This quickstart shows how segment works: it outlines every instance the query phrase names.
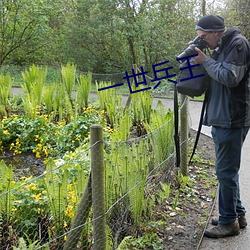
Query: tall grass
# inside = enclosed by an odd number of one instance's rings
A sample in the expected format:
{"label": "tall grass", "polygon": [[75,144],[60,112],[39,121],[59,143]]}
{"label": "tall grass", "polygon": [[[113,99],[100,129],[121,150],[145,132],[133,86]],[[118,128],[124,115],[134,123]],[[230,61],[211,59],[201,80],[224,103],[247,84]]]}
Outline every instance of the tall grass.
{"label": "tall grass", "polygon": [[7,166],[6,165],[3,160],[1,161],[0,162],[0,214],[5,217],[4,218],[5,223],[9,223],[12,213],[13,199],[13,195],[10,191],[13,187],[14,179],[12,167],[11,165]]}
{"label": "tall grass", "polygon": [[45,90],[44,88],[44,93],[43,100],[46,110],[45,112],[48,114],[50,114],[53,110],[54,96],[56,85],[54,84],[50,86],[46,86]]}
{"label": "tall grass", "polygon": [[131,103],[132,108],[133,118],[133,123],[135,127],[136,125],[137,130],[137,134],[140,136],[144,134],[145,134],[144,123],[150,123],[152,108],[152,102],[153,98],[151,92],[149,91],[141,91],[131,95],[132,101],[132,105]]}
{"label": "tall grass", "polygon": [[152,111],[151,118],[150,117],[151,121],[150,123],[145,123],[145,126],[148,133],[150,133],[150,137],[152,141],[153,149],[156,161],[159,163],[164,161],[173,151],[174,144],[173,137],[174,121],[173,116],[173,112],[169,110],[170,111],[167,111],[161,101],[159,101],[155,110]]}
{"label": "tall grass", "polygon": [[75,86],[76,78],[76,65],[69,63],[67,63],[66,66],[61,66],[61,73],[62,85],[64,88],[70,100],[71,102],[72,100],[72,93]]}
{"label": "tall grass", "polygon": [[7,75],[0,75],[0,115],[2,115],[7,116],[7,115],[9,108],[8,99],[10,95],[11,91],[12,81],[11,77],[9,73],[5,74]]}
{"label": "tall grass", "polygon": [[47,68],[41,68],[37,66],[33,65],[29,68],[29,69],[22,72],[24,82],[20,84],[24,92],[23,103],[24,101],[24,110],[26,114],[30,117],[35,117],[37,113],[41,112],[40,111],[40,108],[42,101],[44,87],[46,82]]}
{"label": "tall grass", "polygon": [[[98,96],[100,107],[100,109],[106,111],[107,113],[107,120],[109,124],[113,129],[115,125],[116,122],[117,124],[117,116],[123,112],[123,109],[121,105],[122,103],[122,97],[118,94],[115,88],[109,88],[109,89],[98,91]],[[106,87],[111,85],[111,82],[103,82],[97,83],[96,81],[96,85],[97,89]]]}
{"label": "tall grass", "polygon": [[81,74],[78,79],[77,93],[76,100],[76,104],[78,108],[79,112],[85,107],[86,109],[88,106],[89,98],[91,87],[92,77],[92,73],[90,72],[89,71],[87,75],[85,75]]}

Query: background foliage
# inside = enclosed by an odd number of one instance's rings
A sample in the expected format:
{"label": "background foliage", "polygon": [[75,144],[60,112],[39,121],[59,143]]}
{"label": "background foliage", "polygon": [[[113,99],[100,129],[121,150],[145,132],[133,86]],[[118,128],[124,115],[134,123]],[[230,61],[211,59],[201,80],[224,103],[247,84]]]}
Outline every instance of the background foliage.
{"label": "background foliage", "polygon": [[143,67],[150,72],[153,64],[169,60],[175,68],[176,64],[175,58],[187,45],[187,43],[195,37],[194,26],[198,18],[205,14],[217,13],[223,16],[228,27],[232,25],[239,25],[245,35],[249,38],[250,34],[249,27],[249,14],[248,1],[242,0],[207,1],[203,0],[196,1],[192,0],[184,1],[176,0],[46,0],[18,0],[14,1],[0,1],[0,44],[0,65],[15,64],[21,66],[34,64],[53,65],[60,65],[69,62],[75,63],[81,71],[90,71],[96,73],[110,73],[123,72],[132,68],[133,63]]}

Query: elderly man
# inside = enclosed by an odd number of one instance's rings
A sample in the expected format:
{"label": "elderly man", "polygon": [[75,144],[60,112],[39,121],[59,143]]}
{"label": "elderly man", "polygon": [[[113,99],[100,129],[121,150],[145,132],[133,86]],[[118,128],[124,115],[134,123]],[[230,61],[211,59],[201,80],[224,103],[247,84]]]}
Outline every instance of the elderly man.
{"label": "elderly man", "polygon": [[197,35],[204,39],[208,46],[213,52],[211,57],[205,55],[199,48],[194,48],[199,55],[193,58],[197,63],[202,64],[210,78],[208,90],[208,99],[204,121],[204,125],[212,126],[212,135],[215,146],[216,158],[216,172],[219,183],[219,218],[212,219],[213,227],[204,231],[207,237],[217,238],[238,235],[241,228],[245,228],[247,224],[245,216],[245,210],[240,199],[239,182],[239,174],[242,146],[249,129],[250,123],[250,84],[249,80],[250,64],[250,47],[249,43],[236,26],[232,27],[226,30],[223,17],[214,15],[209,15],[201,18],[198,22],[195,28]]}

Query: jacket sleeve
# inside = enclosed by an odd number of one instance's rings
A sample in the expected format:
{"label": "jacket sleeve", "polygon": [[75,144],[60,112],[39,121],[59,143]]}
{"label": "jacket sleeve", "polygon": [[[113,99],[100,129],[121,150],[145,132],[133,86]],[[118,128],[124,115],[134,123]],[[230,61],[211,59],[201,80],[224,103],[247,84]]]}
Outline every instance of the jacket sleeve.
{"label": "jacket sleeve", "polygon": [[223,59],[219,57],[217,61],[210,57],[207,57],[204,62],[203,65],[208,74],[212,78],[217,82],[228,87],[237,87],[240,82],[243,78],[248,69],[250,60],[249,53],[249,47],[246,41],[242,37],[234,40],[231,45],[228,49],[228,52]]}

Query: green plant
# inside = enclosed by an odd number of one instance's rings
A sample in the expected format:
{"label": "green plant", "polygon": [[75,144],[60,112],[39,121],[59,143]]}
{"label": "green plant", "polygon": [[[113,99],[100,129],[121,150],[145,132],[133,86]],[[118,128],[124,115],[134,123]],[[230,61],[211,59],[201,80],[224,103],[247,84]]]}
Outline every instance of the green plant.
{"label": "green plant", "polygon": [[152,111],[151,116],[151,122],[149,123],[145,123],[145,127],[148,133],[152,132],[149,136],[151,139],[156,161],[158,161],[158,163],[162,162],[167,159],[173,150],[174,144],[173,137],[174,121],[173,116],[173,112],[169,110],[170,111],[166,111],[165,107],[163,106],[162,102],[159,101],[157,104],[156,109]]}
{"label": "green plant", "polygon": [[67,186],[68,180],[68,176],[64,173],[60,171],[56,170],[56,166],[53,160],[51,159],[50,158],[46,165],[46,172],[47,170],[46,178],[44,178],[44,183],[48,196],[50,209],[54,219],[57,223],[57,227],[62,227],[63,222],[64,212],[66,209],[67,203],[67,195],[68,189],[67,191],[68,185]]}
{"label": "green plant", "polygon": [[12,223],[13,223],[13,206],[14,200],[15,198],[13,194],[12,189],[13,188],[15,183],[14,181],[12,167],[11,165],[7,166],[2,159],[0,162],[0,245],[4,247],[13,242],[14,242],[15,236],[16,233]]}
{"label": "green plant", "polygon": [[[18,232],[22,227],[22,231],[18,233],[21,236],[31,240],[36,240],[39,234],[41,240],[47,233],[48,228],[45,230],[39,230],[39,227],[44,228],[42,221],[49,221],[49,214],[48,199],[46,190],[41,178],[36,179],[31,176],[29,177],[22,177],[20,181],[17,183],[18,187],[12,191],[15,197],[13,204],[13,226]],[[28,234],[28,238],[26,237]]]}
{"label": "green plant", "polygon": [[[52,217],[53,224],[55,225],[54,234],[59,235],[66,231],[65,230],[69,228],[76,211],[76,209],[88,180],[90,167],[88,157],[83,157],[84,153],[81,151],[78,152],[78,156],[76,159],[76,152],[74,155],[74,161],[67,156],[63,161],[58,163],[51,159],[50,158],[46,164],[46,174],[43,179],[48,199],[48,204],[50,213]],[[79,156],[79,162],[76,160]]]}
{"label": "green plant", "polygon": [[161,204],[164,200],[168,200],[170,195],[171,189],[171,183],[164,183],[160,182],[160,187],[161,187],[157,193],[159,197],[160,203]]}
{"label": "green plant", "polygon": [[64,110],[65,104],[65,103],[69,102],[69,99],[67,95],[65,95],[65,91],[62,86],[58,83],[56,83],[55,91],[53,101],[53,116],[56,121],[60,121],[64,120],[64,113],[68,112],[66,111],[68,110]]}
{"label": "green plant", "polygon": [[135,238],[131,236],[125,237],[118,247],[117,250],[126,250],[128,249],[133,250],[142,249],[163,250],[163,243],[159,236],[155,233],[145,233],[142,237],[136,238]]}
{"label": "green plant", "polygon": [[[25,234],[25,238],[27,239],[27,243],[23,237],[20,237],[18,240],[18,246],[13,246],[13,250],[33,250],[37,249],[41,246],[39,241],[37,240],[33,242],[32,241],[27,234],[26,236]],[[43,250],[49,250],[49,246],[47,245],[42,247]]]}
{"label": "green plant", "polygon": [[58,127],[54,124],[48,121],[48,118],[45,116],[41,116],[34,119],[29,118],[24,116],[18,116],[14,115],[10,117],[3,119],[0,123],[1,124],[0,131],[1,138],[0,143],[1,148],[2,146],[2,151],[7,150],[13,150],[14,155],[19,154],[23,152],[33,152],[37,155],[37,159],[44,155],[47,156],[51,153],[56,144],[56,139],[54,136],[57,132],[60,127]]}
{"label": "green plant", "polygon": [[98,96],[99,106],[101,110],[103,110],[107,111],[107,102],[108,104],[110,99],[111,95],[112,97],[116,95],[116,90],[113,88],[111,88],[100,91],[97,89],[104,88],[111,86],[113,84],[110,82],[103,82],[105,81],[97,82],[96,80],[96,87]]}
{"label": "green plant", "polygon": [[89,72],[85,75],[81,74],[78,79],[77,93],[76,100],[78,111],[80,113],[83,108],[87,108],[88,107],[90,91],[91,89],[92,78],[92,74]]}
{"label": "green plant", "polygon": [[53,110],[54,97],[56,85],[54,83],[53,85],[47,86],[46,87],[44,90],[44,92],[43,101],[46,109],[45,112],[47,114],[51,114],[51,113]]}
{"label": "green plant", "polygon": [[115,121],[114,125],[113,130],[110,136],[110,140],[114,142],[123,141],[128,140],[130,137],[130,132],[132,125],[132,119],[129,110],[125,110],[125,112],[124,113],[120,112],[117,113],[115,117]]}
{"label": "green plant", "polygon": [[175,209],[178,207],[179,201],[179,197],[180,193],[179,190],[175,190],[175,196],[172,204],[172,208]]}
{"label": "green plant", "polygon": [[[147,200],[147,204],[151,203],[150,207],[146,207],[145,191],[150,167],[160,162],[160,153],[163,160],[171,153],[172,139],[172,112],[167,113],[159,104],[156,111],[152,112],[150,99],[145,98],[145,103],[143,111],[137,111],[142,114],[141,119],[148,123],[148,133],[145,137],[129,139],[134,136],[132,129],[133,110],[127,108],[124,112],[120,112],[120,96],[116,96],[114,105],[110,104],[110,93],[106,95],[109,90],[100,91],[105,95],[103,104],[107,112],[97,110],[90,105],[82,108],[81,112],[75,110],[66,91],[58,82],[47,91],[44,88],[43,105],[40,110],[44,107],[43,112],[51,112],[47,115],[37,115],[31,118],[25,115],[14,116],[2,119],[0,125],[0,148],[11,149],[14,153],[29,152],[35,153],[37,157],[45,157],[47,162],[44,179],[32,184],[34,189],[27,190],[30,183],[25,183],[25,187],[14,193],[15,197],[14,204],[14,217],[21,228],[29,224],[29,232],[24,232],[31,236],[35,245],[37,238],[35,228],[37,224],[37,218],[42,214],[49,222],[50,237],[56,237],[66,232],[69,227],[75,211],[78,199],[86,184],[88,177],[90,164],[87,153],[83,152],[89,144],[89,128],[94,123],[101,123],[105,126],[106,167],[106,203],[111,215],[108,219],[115,213],[124,221],[124,225],[128,222],[133,228],[138,229],[143,219],[145,219],[154,207],[152,201]],[[170,186],[162,186],[162,192],[165,198],[169,198]],[[62,157],[62,165],[48,158],[49,156]],[[113,130],[106,129],[105,117],[113,125]],[[147,237],[140,241],[141,246],[146,245]],[[121,205],[113,205],[119,200]],[[139,100],[134,100],[138,105],[139,110]],[[177,198],[174,203],[178,204]],[[23,221],[20,219],[23,214]],[[25,235],[21,236],[26,240]],[[168,139],[170,143],[166,145]]]}
{"label": "green plant", "polygon": [[7,116],[7,114],[9,110],[9,104],[8,106],[9,101],[8,99],[10,95],[11,91],[12,84],[12,80],[9,73],[5,74],[7,75],[0,75],[0,116]]}
{"label": "green plant", "polygon": [[123,206],[118,207],[114,212],[123,214],[125,210],[130,211],[135,225],[138,225],[142,219],[142,215],[145,208],[144,194],[149,163],[152,158],[147,139],[140,139],[139,141],[135,140],[131,140],[128,146],[128,142],[110,143],[110,151],[107,151],[106,157],[105,178],[105,187],[107,208],[111,207],[113,203],[125,195],[127,197],[123,199]]}
{"label": "green plant", "polygon": [[74,88],[76,79],[76,65],[75,65],[71,63],[67,63],[66,66],[61,66],[61,71],[62,85],[65,90],[68,97],[72,104],[72,92]]}
{"label": "green plant", "polygon": [[145,123],[150,124],[151,115],[152,109],[152,102],[153,98],[151,92],[149,91],[141,91],[136,93],[135,93],[131,96],[132,98],[132,102],[133,120],[135,125],[140,127],[142,123]]}
{"label": "green plant", "polygon": [[192,184],[191,180],[190,180],[189,176],[185,176],[180,173],[178,173],[178,181],[181,189],[185,189],[188,185],[190,187]]}
{"label": "green plant", "polygon": [[23,79],[24,81],[21,85],[21,86],[24,91],[23,104],[24,102],[24,110],[27,116],[34,118],[38,112],[39,114],[43,95],[43,91],[46,80],[47,70],[47,68],[44,69],[40,67],[33,65],[29,68],[30,69],[22,72]]}
{"label": "green plant", "polygon": [[[107,115],[107,121],[109,125],[113,128],[114,128],[115,124],[117,124],[122,113],[123,108],[121,104],[121,96],[117,94],[116,90],[113,88],[109,88],[109,89],[98,91],[99,102],[100,104],[100,109],[106,111]],[[107,87],[111,85],[111,83],[109,82],[103,82],[97,83],[96,81],[96,85],[97,89]],[[110,98],[112,98],[112,102],[111,103]],[[117,116],[119,117],[117,120]],[[116,115],[119,114],[121,115]]]}
{"label": "green plant", "polygon": [[5,216],[5,219],[7,223],[11,220],[10,219],[12,213],[13,199],[14,199],[13,194],[11,191],[14,185],[14,180],[12,167],[11,165],[7,166],[6,165],[2,159],[0,162],[0,213]]}
{"label": "green plant", "polygon": [[88,142],[90,126],[95,123],[103,123],[103,115],[91,106],[83,111],[82,115],[68,123],[64,122],[55,123],[51,121],[51,116],[43,115],[33,119],[26,116],[19,116],[15,115],[5,118],[0,121],[0,150],[3,152],[7,150],[11,150],[15,156],[16,155],[25,152],[32,152],[39,158],[44,157],[55,156],[59,157],[68,151],[73,151],[80,145]]}

